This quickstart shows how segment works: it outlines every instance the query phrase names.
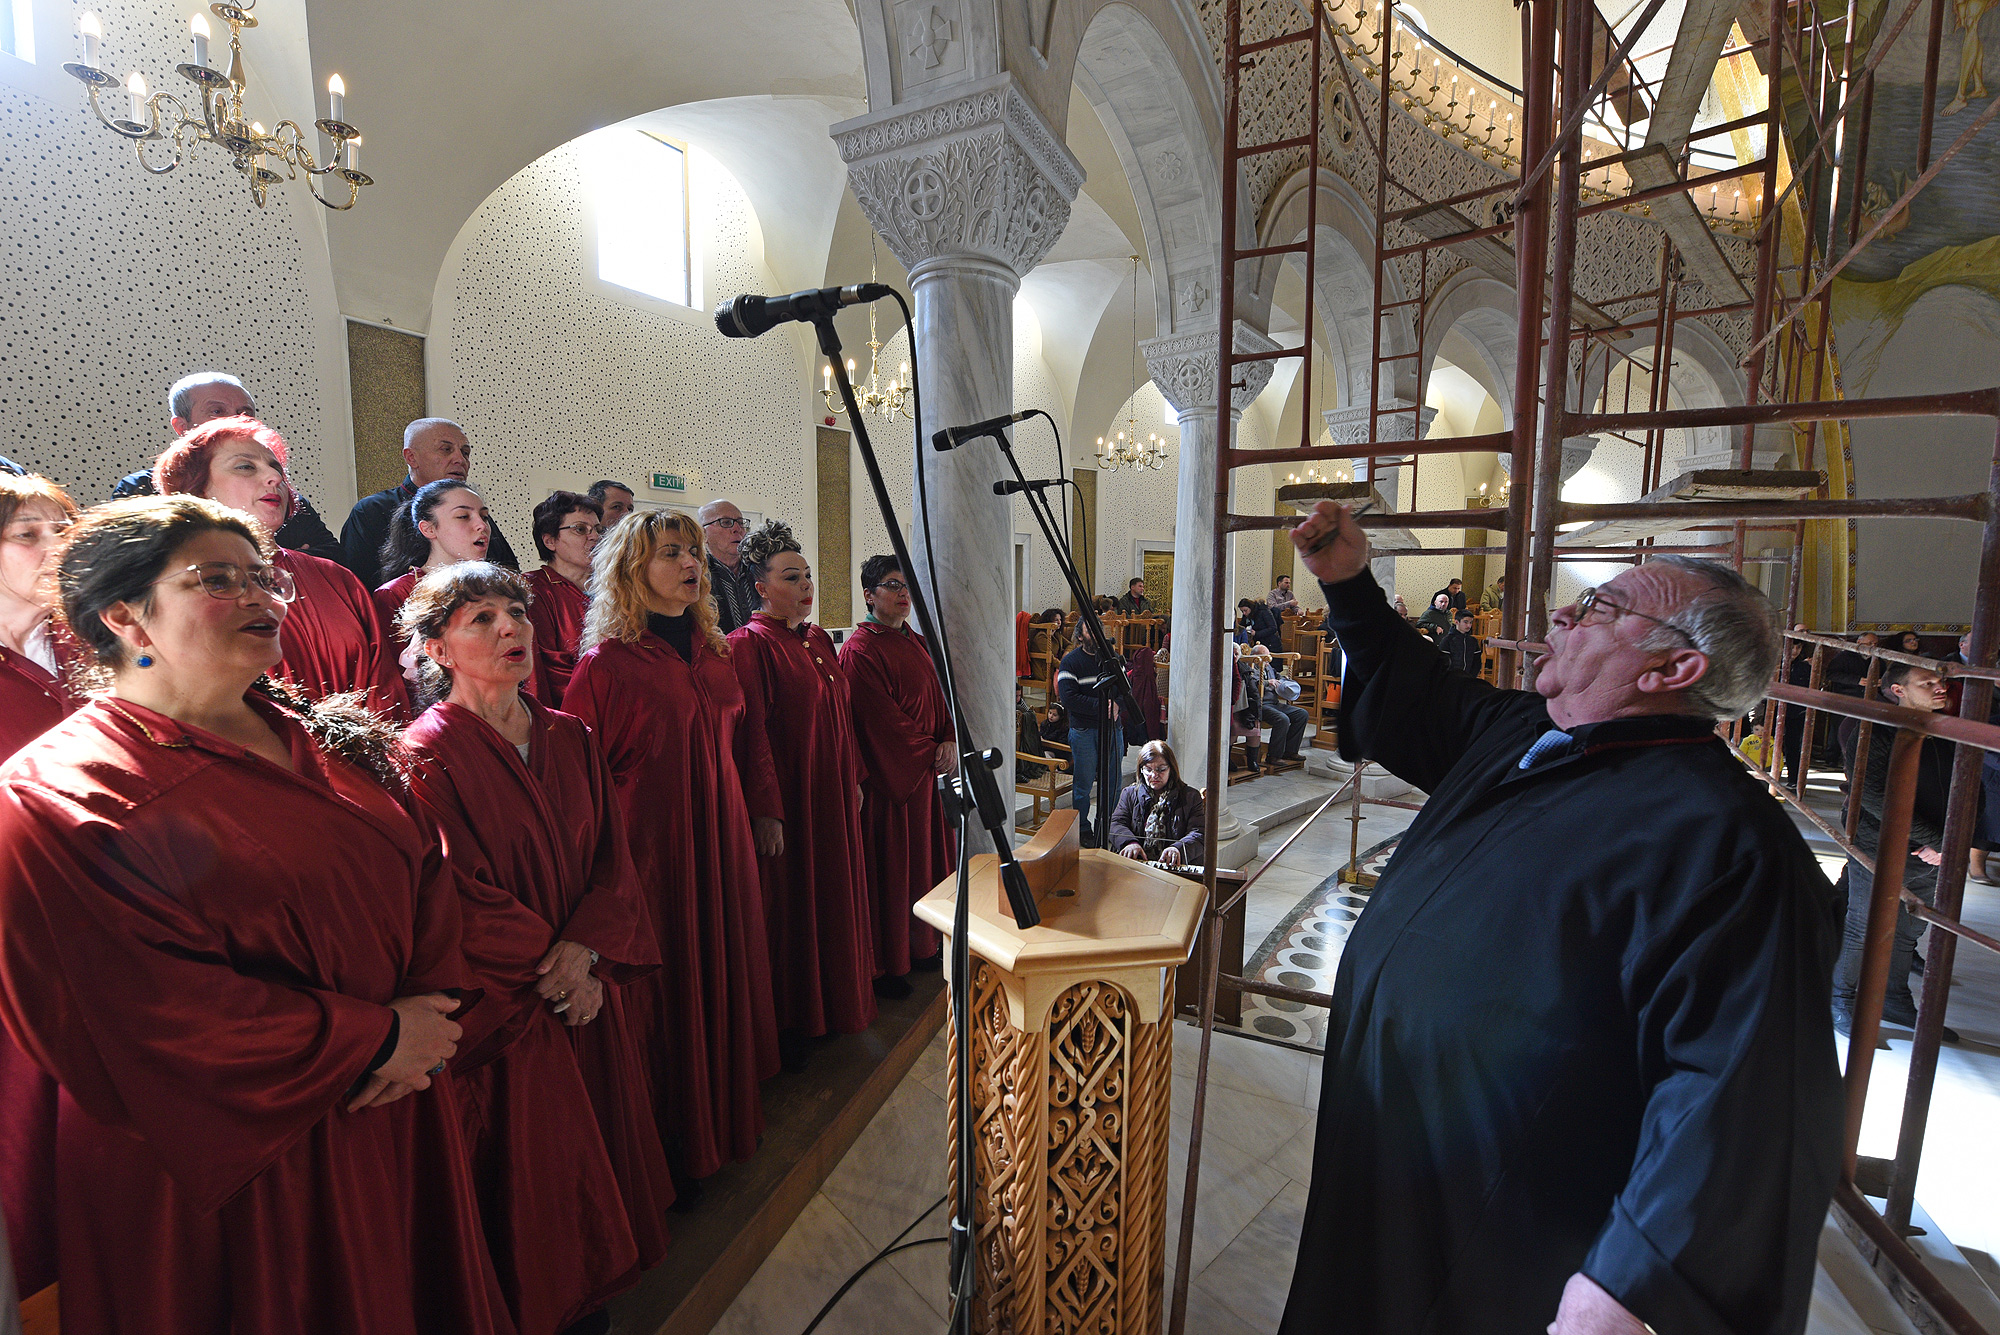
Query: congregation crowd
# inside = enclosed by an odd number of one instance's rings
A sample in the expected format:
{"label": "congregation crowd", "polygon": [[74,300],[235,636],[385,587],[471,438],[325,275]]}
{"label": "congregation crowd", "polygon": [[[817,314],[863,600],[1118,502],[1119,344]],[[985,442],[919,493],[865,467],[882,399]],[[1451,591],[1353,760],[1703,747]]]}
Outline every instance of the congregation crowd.
{"label": "congregation crowd", "polygon": [[470,479],[472,445],[456,422],[422,418],[405,432],[406,479],[355,504],[337,538],[290,481],[286,445],[234,376],[199,372],[169,391],[173,443],[107,502],[84,509],[58,482],[0,460],[0,1143],[0,1198],[23,1295],[59,1280],[63,1324],[72,1330],[548,1333],[609,1328],[603,1304],[668,1251],[668,1211],[700,1196],[702,1178],[759,1150],[763,1080],[805,1066],[822,1036],[862,1031],[939,958],[939,937],[912,917],[911,904],[951,872],[955,854],[934,780],[956,766],[951,721],[895,557],[862,563],[868,614],[839,647],[813,622],[814,574],[786,523],[750,527],[728,500],[688,514],[643,506],[616,481],[537,504],[526,574]]}

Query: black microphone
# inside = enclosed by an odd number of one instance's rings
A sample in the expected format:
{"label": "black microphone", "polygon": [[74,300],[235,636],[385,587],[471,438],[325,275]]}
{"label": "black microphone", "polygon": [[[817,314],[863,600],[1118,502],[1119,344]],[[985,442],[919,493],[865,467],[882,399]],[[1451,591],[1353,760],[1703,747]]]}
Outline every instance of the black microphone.
{"label": "black microphone", "polygon": [[966,426],[941,429],[933,434],[934,448],[940,452],[948,451],[972,440],[996,434],[1005,428],[1025,420],[1040,411],[1031,409],[1012,413]]}
{"label": "black microphone", "polygon": [[993,488],[996,495],[1006,496],[1028,491],[1043,491],[1051,487],[1058,487],[1065,484],[1065,479],[1057,479],[1013,480],[996,481]]}
{"label": "black microphone", "polygon": [[744,294],[719,304],[714,313],[718,329],[724,336],[744,338],[755,337],[782,323],[794,321],[813,321],[846,306],[878,300],[889,296],[892,290],[889,286],[872,282],[847,286],[805,290],[780,297],[768,297]]}

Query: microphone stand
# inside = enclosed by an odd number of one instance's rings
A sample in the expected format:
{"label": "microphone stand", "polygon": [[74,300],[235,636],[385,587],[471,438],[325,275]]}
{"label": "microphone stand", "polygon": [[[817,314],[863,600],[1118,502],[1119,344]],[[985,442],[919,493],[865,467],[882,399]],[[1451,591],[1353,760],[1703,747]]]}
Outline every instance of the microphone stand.
{"label": "microphone stand", "polygon": [[[999,858],[1002,883],[1018,926],[1034,927],[1041,919],[1025,874],[1013,854],[1010,835],[1011,815],[993,773],[1005,763],[1005,754],[996,748],[980,749],[973,740],[958,699],[947,656],[905,540],[843,358],[832,310],[813,317],[820,350],[827,356],[859,448],[868,479],[900,567],[910,585],[913,608],[952,713],[959,759],[959,776],[940,776],[937,786],[947,813],[958,825],[957,874],[950,979],[953,1025],[957,1040],[954,1120],[956,1167],[950,1241],[954,1335],[971,1335],[976,1275],[973,1241],[975,1194],[971,1059],[971,955],[969,945],[969,842],[974,814],[989,832]],[[920,441],[917,467],[923,467]]]}
{"label": "microphone stand", "polygon": [[1095,694],[1098,698],[1097,753],[1098,824],[1089,845],[1108,848],[1109,814],[1117,799],[1124,744],[1121,722],[1112,717],[1112,703],[1131,710],[1134,717],[1142,716],[1124,671],[1122,657],[1112,648],[1070,551],[1060,537],[1044,489],[1029,484],[1003,429],[992,433],[1054,555],[1079,609],[1079,624],[1094,647],[1099,669]]}

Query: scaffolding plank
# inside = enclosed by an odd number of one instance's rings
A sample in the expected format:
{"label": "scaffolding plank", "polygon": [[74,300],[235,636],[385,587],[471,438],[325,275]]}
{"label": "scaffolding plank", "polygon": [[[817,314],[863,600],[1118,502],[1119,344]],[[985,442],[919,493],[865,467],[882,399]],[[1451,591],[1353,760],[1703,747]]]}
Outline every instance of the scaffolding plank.
{"label": "scaffolding plank", "polygon": [[[1679,476],[1641,498],[1640,502],[1744,500],[1798,500],[1822,486],[1826,480],[1824,472],[1801,470],[1753,470],[1719,469],[1692,471]],[[1624,545],[1639,539],[1676,532],[1691,522],[1700,522],[1700,514],[1691,514],[1686,522],[1669,519],[1624,519],[1600,521],[1558,537],[1564,547]]]}
{"label": "scaffolding plank", "polygon": [[[1275,494],[1277,502],[1294,505],[1302,511],[1309,510],[1322,499],[1346,505],[1354,516],[1393,513],[1393,508],[1371,483],[1315,480],[1277,486]],[[1413,529],[1398,528],[1370,528],[1367,533],[1371,547],[1378,551],[1413,551],[1422,547]]]}
{"label": "scaffolding plank", "polygon": [[[1700,282],[1704,292],[1720,304],[1748,300],[1750,294],[1717,243],[1707,223],[1689,193],[1676,192],[1651,200],[1652,212],[1644,220],[1658,224],[1672,240],[1685,265],[1686,276]],[[1626,156],[1625,166],[1635,192],[1669,186],[1680,181],[1676,151],[1663,144],[1651,144]]]}

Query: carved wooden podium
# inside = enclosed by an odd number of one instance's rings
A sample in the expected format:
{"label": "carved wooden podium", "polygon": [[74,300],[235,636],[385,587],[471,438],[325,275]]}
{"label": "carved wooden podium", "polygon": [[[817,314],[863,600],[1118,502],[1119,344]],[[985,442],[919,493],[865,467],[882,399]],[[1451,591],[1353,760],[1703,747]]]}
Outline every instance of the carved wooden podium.
{"label": "carved wooden podium", "polygon": [[[1173,977],[1199,930],[1203,886],[1105,851],[1078,848],[1074,810],[1063,809],[1018,854],[1042,913],[1041,925],[1020,929],[1007,906],[993,854],[973,858],[970,874],[971,1026],[976,1199],[973,1237],[978,1271],[973,1330],[1008,1335],[1071,1335],[1072,1331],[1151,1335],[1161,1330],[1171,1082]],[[944,882],[915,906],[918,917],[950,935],[956,894],[956,878]],[[956,1096],[956,1046],[964,1037],[954,1032],[950,1070]]]}

